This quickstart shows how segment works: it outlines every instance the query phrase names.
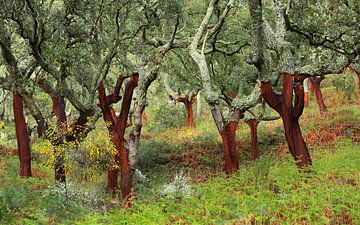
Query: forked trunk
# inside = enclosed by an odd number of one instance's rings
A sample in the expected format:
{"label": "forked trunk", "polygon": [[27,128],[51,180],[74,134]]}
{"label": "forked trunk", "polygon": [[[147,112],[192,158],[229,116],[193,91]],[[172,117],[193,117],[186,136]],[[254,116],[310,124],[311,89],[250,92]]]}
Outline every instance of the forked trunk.
{"label": "forked trunk", "polygon": [[31,169],[31,162],[30,141],[29,136],[24,115],[24,109],[22,99],[17,93],[13,92],[13,106],[15,123],[18,148],[18,153],[20,161],[20,176],[23,177],[28,177],[32,176]]}
{"label": "forked trunk", "polygon": [[[284,128],[286,140],[290,152],[296,161],[298,166],[301,168],[312,164],[309,152],[305,142],[302,136],[300,127],[299,123],[299,119],[303,112],[304,104],[304,95],[303,80],[307,77],[298,73],[292,74],[284,73],[282,74],[283,82],[283,91],[281,95],[276,94],[272,89],[271,82],[262,82],[261,88],[262,94],[269,106],[276,110],[280,115],[283,121]],[[295,102],[293,98],[295,93]]]}
{"label": "forked trunk", "polygon": [[327,110],[327,108],[324,102],[323,96],[321,90],[321,82],[324,78],[324,76],[318,76],[316,77],[312,77],[311,76],[310,81],[312,85],[312,88],[313,92],[315,95],[317,103],[319,107],[320,113],[322,114],[326,112]]}
{"label": "forked trunk", "polygon": [[258,120],[254,119],[251,119],[246,121],[246,122],[249,126],[251,131],[251,150],[252,160],[256,160],[259,156],[260,154],[258,144],[257,128],[259,123]]}
{"label": "forked trunk", "polygon": [[238,123],[234,121],[230,121],[224,125],[223,130],[221,133],[221,135],[223,143],[223,150],[225,158],[225,163],[224,167],[227,174],[231,174],[239,169],[239,161],[236,149],[236,144],[235,139],[236,131],[238,124]]}
{"label": "forked trunk", "polygon": [[137,85],[139,76],[135,72],[126,85],[121,106],[120,116],[116,116],[115,112],[111,105],[118,102],[120,99],[119,93],[124,77],[119,77],[114,92],[110,95],[106,97],[105,88],[102,81],[98,89],[98,96],[104,119],[107,124],[108,129],[110,133],[112,143],[113,143],[116,149],[116,154],[114,158],[114,163],[110,167],[108,173],[108,179],[107,190],[113,194],[117,189],[117,180],[119,168],[121,172],[120,189],[126,205],[130,204],[128,200],[130,196],[132,187],[131,171],[129,163],[128,152],[124,144],[124,136],[131,104],[132,97],[134,89]]}

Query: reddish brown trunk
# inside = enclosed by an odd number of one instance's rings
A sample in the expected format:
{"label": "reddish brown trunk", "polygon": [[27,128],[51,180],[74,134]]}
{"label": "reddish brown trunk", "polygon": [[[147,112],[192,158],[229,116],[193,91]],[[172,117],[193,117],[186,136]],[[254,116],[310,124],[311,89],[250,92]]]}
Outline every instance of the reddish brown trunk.
{"label": "reddish brown trunk", "polygon": [[258,144],[258,138],[257,134],[258,120],[254,119],[251,119],[246,121],[246,122],[249,126],[251,131],[251,141],[252,145],[251,150],[252,160],[256,160],[259,156],[260,154]]}
{"label": "reddish brown trunk", "polygon": [[[186,118],[187,116],[186,122],[187,126],[191,128],[195,128],[195,125],[193,111],[193,104],[195,100],[195,98],[197,94],[195,93],[194,93],[190,96],[186,95],[185,97],[180,97],[176,99],[175,100],[184,104],[186,112]],[[174,99],[174,97],[170,96],[171,99]]]}
{"label": "reddish brown trunk", "polygon": [[316,77],[312,77],[309,79],[311,83],[313,88],[313,92],[315,95],[317,103],[319,107],[319,109],[321,114],[325,113],[327,110],[327,108],[324,102],[321,90],[321,81],[325,79],[324,76],[318,76]]}
{"label": "reddish brown trunk", "polygon": [[123,143],[125,131],[127,125],[127,121],[130,109],[133,92],[134,88],[137,86],[138,80],[138,74],[133,74],[130,80],[127,84],[125,90],[123,99],[121,107],[120,115],[116,118],[115,112],[111,106],[111,104],[118,102],[120,100],[119,93],[122,82],[125,78],[119,77],[119,78],[113,94],[106,97],[105,88],[102,82],[98,89],[99,98],[100,106],[102,110],[104,119],[108,125],[108,129],[110,133],[112,142],[116,148],[117,152],[114,158],[114,165],[111,165],[108,172],[108,182],[107,187],[108,191],[114,193],[117,188],[117,180],[119,168],[121,169],[120,189],[123,197],[126,203],[129,204],[128,199],[131,193],[132,186],[131,169],[129,163],[127,150]]}
{"label": "reddish brown trunk", "polygon": [[185,101],[184,104],[185,104],[187,120],[186,121],[188,127],[195,128],[195,125],[193,113],[193,101]]}
{"label": "reddish brown trunk", "polygon": [[114,145],[115,148],[117,153],[116,154],[114,157],[114,165],[109,166],[108,175],[107,191],[110,193],[115,193],[115,192],[118,188],[118,176],[119,168],[121,165],[119,154],[120,150],[121,152],[122,141],[118,134],[115,126],[111,126],[108,128],[111,136],[111,140]]}
{"label": "reddish brown trunk", "polygon": [[309,107],[309,96],[308,92],[305,92],[304,95],[304,107],[307,107],[305,108]]}
{"label": "reddish brown trunk", "polygon": [[[55,116],[57,120],[57,129],[60,135],[65,135],[67,128],[67,122],[65,106],[65,101],[63,97],[52,97],[52,109]],[[61,154],[61,152],[59,156],[55,151],[55,181],[65,183],[66,181],[66,176],[64,162],[64,158]]]}
{"label": "reddish brown trunk", "polygon": [[235,140],[236,130],[238,125],[236,121],[231,121],[227,123],[226,123],[221,134],[222,139],[223,143],[223,150],[225,158],[225,163],[224,167],[227,174],[231,174],[239,169],[239,161],[236,149],[236,144]]}
{"label": "reddish brown trunk", "polygon": [[18,148],[18,153],[20,161],[20,176],[23,177],[28,177],[32,176],[31,169],[31,162],[30,141],[29,136],[24,115],[24,109],[22,99],[19,95],[14,92],[13,93],[13,106],[15,123],[16,133]]}
{"label": "reddish brown trunk", "polygon": [[[294,78],[291,74],[285,73],[282,74],[283,82],[283,91],[281,95],[274,93],[270,82],[262,82],[261,89],[262,95],[268,104],[279,113],[283,121],[286,139],[290,152],[293,156],[296,161],[298,166],[302,168],[303,167],[312,164],[309,152],[305,142],[302,136],[300,127],[299,123],[299,119],[303,112],[304,104],[304,96],[303,81],[306,77],[300,74],[296,73],[294,74]],[[295,95],[295,101],[293,101],[293,92]]]}

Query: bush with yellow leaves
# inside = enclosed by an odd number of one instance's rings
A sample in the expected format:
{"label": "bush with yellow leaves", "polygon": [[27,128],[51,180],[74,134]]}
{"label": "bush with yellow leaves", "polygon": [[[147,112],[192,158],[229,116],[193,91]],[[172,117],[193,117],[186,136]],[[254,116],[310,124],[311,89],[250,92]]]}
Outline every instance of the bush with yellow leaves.
{"label": "bush with yellow leaves", "polygon": [[116,153],[116,150],[110,140],[108,131],[104,123],[99,121],[93,131],[89,133],[85,139],[77,141],[69,142],[54,147],[48,139],[40,139],[32,145],[33,157],[47,167],[54,170],[55,162],[61,160],[65,167],[66,174],[72,177],[84,181],[92,181],[97,179],[103,172],[107,170],[112,161],[113,157]]}

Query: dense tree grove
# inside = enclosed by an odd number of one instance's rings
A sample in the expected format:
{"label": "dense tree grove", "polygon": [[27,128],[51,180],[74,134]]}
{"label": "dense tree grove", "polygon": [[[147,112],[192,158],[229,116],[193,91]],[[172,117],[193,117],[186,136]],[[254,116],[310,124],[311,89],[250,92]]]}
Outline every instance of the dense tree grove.
{"label": "dense tree grove", "polygon": [[[54,182],[58,185],[66,185],[68,179],[74,180],[73,165],[68,161],[69,155],[81,147],[101,122],[105,124],[108,135],[101,138],[111,140],[112,150],[105,150],[104,145],[96,151],[103,151],[102,158],[96,164],[102,173],[107,172],[107,187],[102,187],[114,196],[118,191],[129,208],[136,188],[136,176],[141,166],[137,164],[143,137],[143,124],[147,117],[147,110],[153,101],[173,102],[160,110],[177,107],[186,115],[182,122],[194,133],[198,130],[197,121],[200,117],[201,99],[206,103],[218,133],[213,139],[220,138],[224,172],[229,176],[238,172],[241,165],[238,150],[240,144],[236,135],[241,119],[248,124],[251,141],[251,158],[256,161],[260,156],[258,125],[282,118],[283,138],[300,172],[312,172],[312,164],[316,159],[312,158],[301,128],[301,120],[304,110],[308,105],[307,85],[318,106],[323,119],[327,117],[328,108],[321,89],[322,81],[334,74],[342,80],[334,80],[336,87],[355,93],[359,88],[352,88],[352,84],[360,81],[360,1],[352,0],[181,0],[115,0],[0,0],[0,128],[6,124],[15,123],[20,172],[21,177],[32,177],[31,163],[33,143],[49,143],[53,160],[50,164],[54,172]],[[161,120],[160,115],[151,120]],[[350,84],[344,81],[351,78]]]}

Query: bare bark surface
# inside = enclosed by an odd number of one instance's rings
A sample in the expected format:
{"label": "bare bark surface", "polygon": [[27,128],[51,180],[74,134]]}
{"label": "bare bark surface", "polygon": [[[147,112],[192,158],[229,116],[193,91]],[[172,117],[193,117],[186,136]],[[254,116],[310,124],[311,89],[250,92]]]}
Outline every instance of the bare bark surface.
{"label": "bare bark surface", "polygon": [[250,119],[246,121],[246,122],[250,128],[251,134],[251,152],[252,160],[256,160],[260,155],[260,153],[258,145],[258,140],[257,129],[259,122],[257,119]]}
{"label": "bare bark surface", "polygon": [[139,75],[135,72],[131,77],[129,82],[126,85],[120,112],[119,116],[115,116],[115,112],[111,105],[119,101],[120,100],[119,91],[124,79],[123,77],[119,77],[113,93],[107,96],[105,92],[105,88],[102,81],[98,88],[98,96],[102,113],[110,134],[111,140],[117,151],[116,155],[114,157],[114,164],[110,166],[108,173],[108,179],[107,190],[113,194],[118,189],[117,180],[119,169],[120,168],[121,175],[120,182],[120,190],[127,205],[131,193],[132,185],[131,170],[128,158],[128,152],[124,144],[124,136],[131,104],[132,97],[134,90],[138,83]]}
{"label": "bare bark surface", "polygon": [[18,148],[18,154],[20,161],[20,176],[23,177],[28,177],[32,176],[31,167],[31,162],[30,141],[29,134],[27,130],[27,127],[24,114],[24,109],[22,100],[20,96],[14,92],[13,93],[13,106],[15,123],[16,133]]}
{"label": "bare bark surface", "polygon": [[310,77],[309,79],[312,85],[311,84],[313,92],[315,95],[317,103],[319,107],[320,113],[323,114],[326,112],[327,112],[327,108],[325,104],[321,90],[321,82],[326,78],[323,76],[318,76],[314,77]]}
{"label": "bare bark surface", "polygon": [[[261,88],[263,97],[269,105],[279,113],[283,121],[286,139],[290,152],[294,158],[300,168],[307,166],[312,164],[309,152],[305,142],[302,135],[299,123],[299,119],[303,112],[304,104],[304,94],[303,81],[306,77],[296,73],[294,75],[287,73],[282,73],[283,83],[283,91],[281,95],[276,94],[272,89],[271,82],[262,82]],[[295,101],[293,98],[293,92],[295,95]]]}

